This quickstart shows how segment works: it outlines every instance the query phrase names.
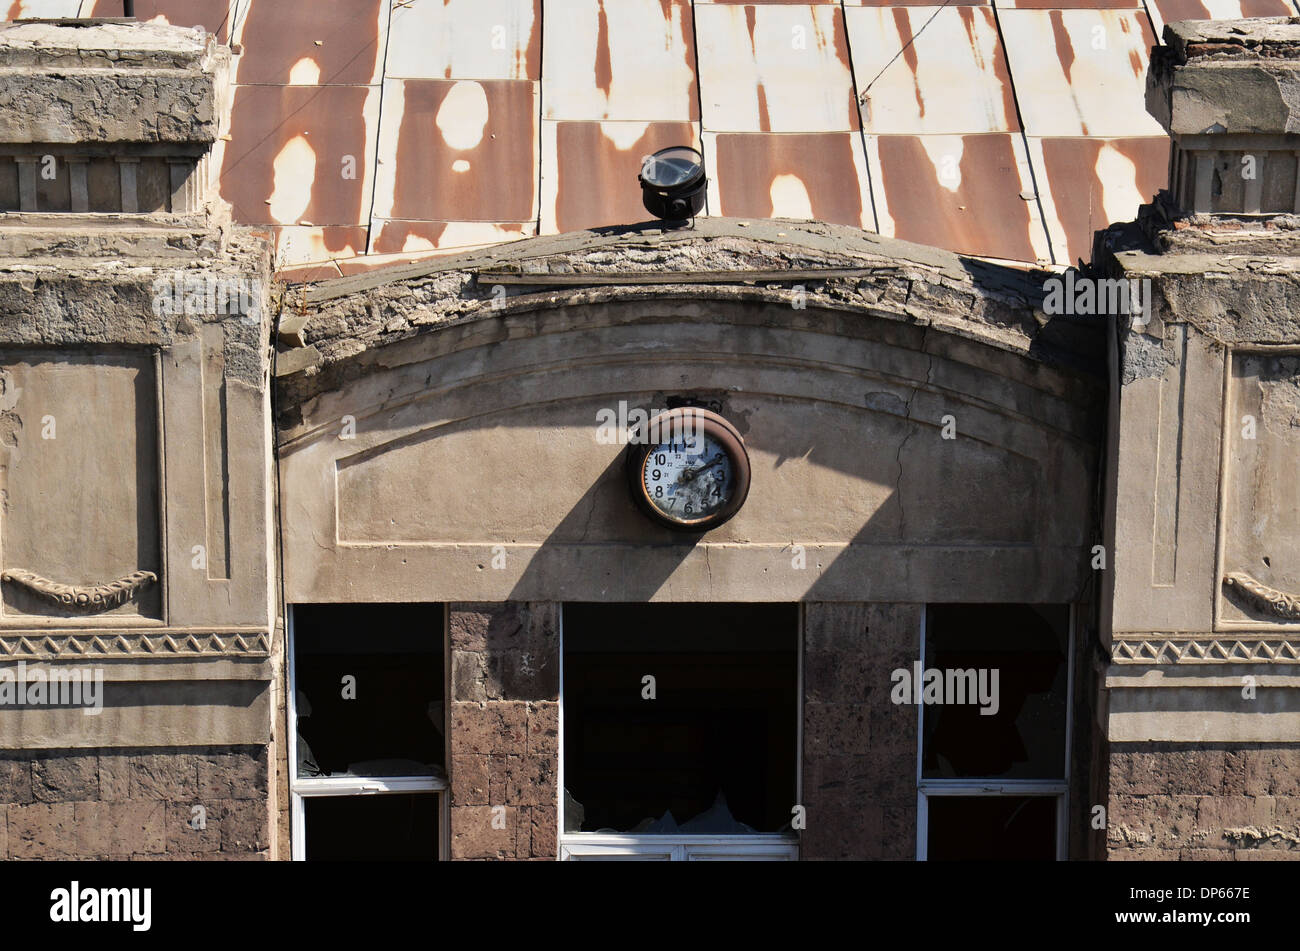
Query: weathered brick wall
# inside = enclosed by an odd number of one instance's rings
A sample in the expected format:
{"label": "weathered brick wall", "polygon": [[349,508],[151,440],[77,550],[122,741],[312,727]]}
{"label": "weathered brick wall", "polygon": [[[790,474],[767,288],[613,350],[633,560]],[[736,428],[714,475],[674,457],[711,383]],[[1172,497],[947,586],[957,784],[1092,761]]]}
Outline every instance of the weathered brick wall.
{"label": "weathered brick wall", "polygon": [[450,723],[451,853],[452,859],[553,859],[557,851],[559,640],[559,606],[551,603],[509,603],[505,604],[454,604],[450,606],[451,692]]}
{"label": "weathered brick wall", "polygon": [[1113,860],[1300,860],[1300,745],[1219,744],[1203,747],[1165,743],[1111,744],[1108,820],[1108,859]]}
{"label": "weathered brick wall", "polygon": [[[268,857],[267,755],[265,747],[207,747],[183,749],[116,749],[53,751],[5,751],[0,754],[0,855],[10,859],[161,859],[260,860]],[[195,805],[205,809],[203,828],[192,827]]]}
{"label": "weathered brick wall", "polygon": [[917,708],[890,702],[891,670],[910,667],[919,655],[922,605],[809,603],[805,609],[804,668],[803,803],[807,811],[807,827],[800,836],[802,859],[906,859],[915,858]]}

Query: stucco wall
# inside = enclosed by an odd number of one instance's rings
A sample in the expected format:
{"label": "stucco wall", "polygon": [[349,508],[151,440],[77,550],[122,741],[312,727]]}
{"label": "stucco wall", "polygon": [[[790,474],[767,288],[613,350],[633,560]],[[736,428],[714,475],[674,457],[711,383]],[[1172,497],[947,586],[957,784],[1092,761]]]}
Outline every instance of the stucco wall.
{"label": "stucco wall", "polygon": [[[280,430],[287,600],[882,600],[1071,601],[1083,590],[1092,540],[1096,447],[1095,388],[1085,379],[933,329],[769,304],[678,299],[578,306],[456,324],[387,347],[363,376],[302,404],[302,423]],[[621,466],[623,447],[599,441],[600,410],[665,408],[673,396],[706,400],[741,429],[755,470],[748,500],[734,520],[697,541],[658,528],[632,509]]]}

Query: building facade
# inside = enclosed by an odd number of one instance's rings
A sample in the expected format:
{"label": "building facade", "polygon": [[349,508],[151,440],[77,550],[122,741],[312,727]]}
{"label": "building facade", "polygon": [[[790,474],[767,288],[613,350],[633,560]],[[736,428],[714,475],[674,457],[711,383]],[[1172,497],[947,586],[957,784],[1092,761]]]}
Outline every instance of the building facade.
{"label": "building facade", "polygon": [[1065,272],[971,256],[825,221],[717,216],[564,232],[296,282],[275,276],[275,235],[237,222],[216,187],[216,155],[231,138],[230,49],[209,32],[149,23],[20,23],[0,32],[0,716],[4,854],[10,858],[909,859],[1293,858],[1300,855],[1300,525],[1294,466],[1300,429],[1300,333],[1292,317],[1298,173],[1288,82],[1300,68],[1300,25],[1275,19],[1170,25],[1148,76],[1148,107],[1172,137],[1169,187],[1132,222],[1099,231],[1089,267]]}

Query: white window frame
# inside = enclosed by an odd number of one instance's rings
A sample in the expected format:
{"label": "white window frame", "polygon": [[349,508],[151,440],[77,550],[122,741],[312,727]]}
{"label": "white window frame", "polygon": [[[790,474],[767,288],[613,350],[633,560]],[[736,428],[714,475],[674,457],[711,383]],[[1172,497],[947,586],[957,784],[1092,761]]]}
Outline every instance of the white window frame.
{"label": "white window frame", "polygon": [[[564,833],[565,747],[564,685],[565,681],[564,644],[565,604],[561,602],[559,614],[559,653],[560,659],[558,721],[557,861],[599,860],[702,861],[714,860],[797,861],[799,857],[799,839],[797,834],[763,833],[748,835],[638,835],[589,832]],[[803,707],[803,659],[805,606],[800,601],[797,612],[796,675],[796,803],[802,803]]]}
{"label": "white window frame", "polygon": [[751,860],[793,861],[798,859],[798,840],[777,834],[698,836],[656,835],[619,835],[595,833],[570,833],[561,839],[559,859],[563,861],[601,859],[661,860],[666,861]]}
{"label": "white window frame", "polygon": [[[951,778],[939,779],[923,777],[924,723],[925,704],[917,702],[918,722],[916,767],[917,787],[917,829],[916,856],[918,861],[926,861],[928,857],[928,801],[930,797],[951,796],[967,797],[978,796],[1031,796],[1056,797],[1056,861],[1067,861],[1069,842],[1068,832],[1069,798],[1071,772],[1076,606],[1070,603],[1067,632],[1067,684],[1063,779],[1005,779]],[[926,630],[930,605],[926,604],[921,612],[920,655],[924,666],[926,654]]]}
{"label": "white window frame", "polygon": [[[439,830],[439,860],[448,860],[450,828],[447,797],[448,782],[442,776],[338,776],[298,778],[297,771],[296,663],[294,633],[294,606],[290,605],[287,612],[286,639],[288,689],[287,696],[288,771],[290,792],[290,836],[292,861],[306,861],[305,799],[311,797],[338,797],[395,794],[430,794],[438,814]],[[447,694],[450,674],[447,662],[447,607],[443,605],[444,698]],[[444,740],[446,735],[449,704],[444,700]],[[450,761],[444,749],[444,762]]]}

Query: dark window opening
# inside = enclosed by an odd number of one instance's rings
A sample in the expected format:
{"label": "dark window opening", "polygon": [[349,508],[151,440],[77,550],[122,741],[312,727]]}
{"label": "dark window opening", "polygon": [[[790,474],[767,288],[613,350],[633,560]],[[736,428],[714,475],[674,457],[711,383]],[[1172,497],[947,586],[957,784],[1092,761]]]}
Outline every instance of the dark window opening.
{"label": "dark window opening", "polygon": [[437,796],[429,794],[381,794],[383,795],[304,797],[306,859],[310,861],[402,860],[427,861],[436,859],[439,853],[438,831],[439,823]]}
{"label": "dark window opening", "polygon": [[[700,835],[768,833],[789,830],[796,793],[798,705],[797,684],[798,614],[796,605],[682,604],[571,604],[564,608],[565,831]],[[644,698],[650,689],[645,677],[653,677],[654,700]]]}
{"label": "dark window opening", "polygon": [[294,609],[294,636],[298,746],[297,775],[301,778],[336,775],[413,776],[441,774],[444,763],[443,609],[440,605],[427,604],[298,605]]}
{"label": "dark window opening", "polygon": [[1057,798],[1049,796],[929,796],[928,801],[928,827],[927,860],[1054,860],[1056,856],[1056,820]]}
{"label": "dark window opening", "polygon": [[1065,774],[1065,742],[1067,717],[1069,608],[1062,605],[938,605],[929,607],[926,632],[925,670],[997,672],[997,712],[984,713],[993,706],[974,703],[926,705],[923,712],[924,734],[922,774],[924,778],[951,778],[1062,779]]}

